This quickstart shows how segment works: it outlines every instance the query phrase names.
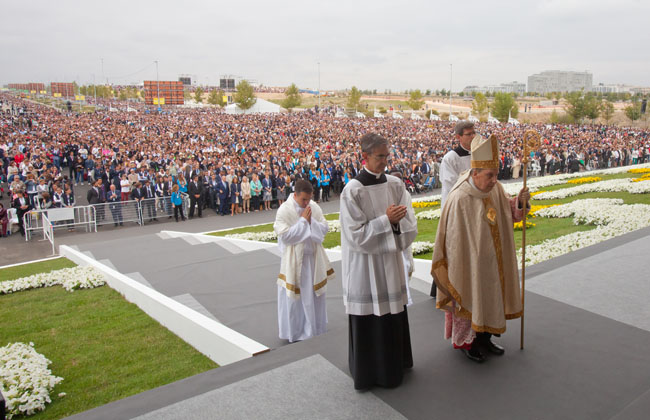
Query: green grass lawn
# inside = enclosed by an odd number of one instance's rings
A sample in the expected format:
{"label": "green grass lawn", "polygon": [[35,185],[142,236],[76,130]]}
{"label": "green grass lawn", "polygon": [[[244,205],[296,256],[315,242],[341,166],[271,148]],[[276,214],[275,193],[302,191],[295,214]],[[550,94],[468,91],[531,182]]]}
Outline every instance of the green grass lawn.
{"label": "green grass lawn", "polygon": [[[580,225],[574,225],[572,218],[538,218],[528,219],[537,226],[526,229],[527,245],[539,244],[545,240],[566,235],[574,232],[591,230],[596,226]],[[650,204],[650,194],[632,194],[625,192],[593,192],[557,200],[531,200],[532,204],[541,205],[568,203],[578,199],[597,198],[622,198],[625,204]],[[418,235],[415,241],[422,241],[435,242],[438,220],[418,220]],[[265,232],[273,230],[273,224],[268,224],[251,227],[246,227],[224,231],[209,233],[215,236],[224,236],[228,234],[248,232]],[[340,233],[328,233],[323,244],[325,248],[329,248],[340,245]],[[604,180],[627,178],[638,178],[641,174],[620,173],[622,174],[598,175]],[[572,187],[576,185],[565,183],[544,188],[543,191],[549,191]],[[522,236],[521,231],[514,231],[515,244],[517,249],[521,248]],[[419,254],[416,258],[425,259],[431,259],[433,253]],[[325,216],[329,220],[338,220],[338,214],[330,214]],[[416,213],[427,210],[439,208],[438,206],[427,208],[415,209]],[[585,177],[592,175],[585,173]]]}
{"label": "green grass lawn", "polygon": [[[28,417],[32,419],[57,419],[71,415],[215,368],[216,364],[159,324],[108,286],[69,293],[59,286],[19,292],[0,296],[0,347],[12,342],[34,343],[36,350],[52,361],[50,368],[53,374],[65,378],[51,393],[52,401],[43,412]],[[75,265],[64,258],[0,270],[0,279],[7,280]],[[66,397],[57,397],[62,392],[66,393]]]}

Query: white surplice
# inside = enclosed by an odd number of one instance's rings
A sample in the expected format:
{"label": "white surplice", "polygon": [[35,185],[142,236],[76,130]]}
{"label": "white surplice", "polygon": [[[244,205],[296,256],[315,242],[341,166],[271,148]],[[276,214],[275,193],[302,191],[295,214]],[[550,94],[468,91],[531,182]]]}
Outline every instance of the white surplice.
{"label": "white surplice", "polygon": [[[441,208],[443,207],[449,193],[462,173],[471,168],[471,156],[466,149],[462,148],[462,146],[458,146],[457,148],[446,153],[442,160],[440,167],[440,179],[442,187],[441,192]],[[460,151],[463,156],[458,155]]]}
{"label": "white surplice", "polygon": [[[364,185],[356,179],[350,181],[344,189],[340,200],[341,206],[340,220],[341,226],[343,291],[346,313],[352,315],[373,315],[378,316],[401,313],[408,301],[403,251],[410,246],[417,234],[417,222],[410,202],[410,198],[401,179],[386,174],[386,181],[372,185]],[[403,205],[407,207],[407,215],[396,225],[392,226],[385,212],[390,205]],[[376,177],[381,176],[364,169]]]}
{"label": "white surplice", "polygon": [[[326,332],[327,322],[326,299],[326,292],[317,297],[314,291],[314,243],[318,244],[322,243],[328,230],[328,225],[326,221],[322,222],[316,221],[312,216],[311,225],[305,218],[300,217],[298,222],[291,227],[287,232],[279,236],[278,244],[282,253],[285,246],[297,244],[303,242],[304,250],[300,276],[300,297],[296,299],[288,297],[285,288],[278,285],[278,313],[279,335],[280,339],[286,339],[291,342],[303,340]],[[298,207],[297,202],[294,207],[298,215],[302,214],[303,208]]]}

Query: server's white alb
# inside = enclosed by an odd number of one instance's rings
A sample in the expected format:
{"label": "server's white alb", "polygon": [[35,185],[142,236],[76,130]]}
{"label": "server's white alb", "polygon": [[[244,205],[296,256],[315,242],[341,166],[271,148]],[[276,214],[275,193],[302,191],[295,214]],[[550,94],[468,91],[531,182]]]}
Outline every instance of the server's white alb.
{"label": "server's white alb", "polygon": [[300,208],[292,193],[278,211],[274,225],[274,229],[278,235],[278,242],[282,255],[281,269],[278,278],[278,310],[279,336],[292,342],[306,339],[326,332],[327,320],[325,293],[327,281],[333,277],[334,273],[322,244],[328,229],[328,225],[319,206],[311,200],[309,204],[312,210],[311,223],[300,215],[304,209]]}

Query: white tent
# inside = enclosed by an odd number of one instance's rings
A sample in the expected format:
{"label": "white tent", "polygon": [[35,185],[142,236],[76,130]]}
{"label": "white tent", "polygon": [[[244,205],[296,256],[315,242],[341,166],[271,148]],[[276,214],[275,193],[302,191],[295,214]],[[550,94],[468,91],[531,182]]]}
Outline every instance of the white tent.
{"label": "white tent", "polygon": [[403,119],[403,116],[398,113],[394,111],[392,113],[392,117],[395,119]]}
{"label": "white tent", "polygon": [[280,113],[281,109],[280,105],[270,102],[260,98],[257,98],[256,102],[250,109],[243,111],[245,110],[240,109],[238,105],[234,103],[226,106],[224,111],[228,114],[248,114],[271,113]]}
{"label": "white tent", "polygon": [[491,124],[500,124],[500,121],[494,117],[489,114],[488,119],[488,123]]}
{"label": "white tent", "polygon": [[520,124],[519,121],[513,118],[509,118],[508,123],[509,124],[515,125],[515,126]]}
{"label": "white tent", "polygon": [[432,120],[436,121],[440,121],[442,119],[438,116],[440,115],[437,115],[432,112],[430,115],[429,119]]}
{"label": "white tent", "polygon": [[468,121],[474,123],[479,123],[479,119],[474,116],[470,115],[468,118]]}
{"label": "white tent", "polygon": [[366,117],[365,114],[362,113],[357,111],[355,115],[358,118],[364,118]]}
{"label": "white tent", "polygon": [[338,109],[335,115],[336,118],[346,118],[349,116],[346,113],[339,109]]}
{"label": "white tent", "polygon": [[422,120],[422,117],[419,115],[415,113],[411,113],[411,119],[416,120]]}
{"label": "white tent", "polygon": [[373,116],[376,118],[383,118],[383,116],[380,112],[376,111],[375,110]]}
{"label": "white tent", "polygon": [[453,122],[459,121],[458,117],[454,116],[456,115],[451,114],[449,117],[449,121],[455,121]]}

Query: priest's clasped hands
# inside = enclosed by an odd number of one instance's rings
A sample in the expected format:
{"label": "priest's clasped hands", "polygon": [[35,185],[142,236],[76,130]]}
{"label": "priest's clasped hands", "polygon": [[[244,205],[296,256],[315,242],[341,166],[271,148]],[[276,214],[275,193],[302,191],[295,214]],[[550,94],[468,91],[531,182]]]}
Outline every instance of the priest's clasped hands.
{"label": "priest's clasped hands", "polygon": [[311,217],[312,213],[311,208],[310,206],[307,206],[303,211],[301,214],[301,217],[305,218],[310,225],[311,222]]}
{"label": "priest's clasped hands", "polygon": [[390,223],[394,225],[399,223],[400,220],[405,217],[407,211],[406,206],[402,205],[396,206],[398,205],[392,205],[387,208],[386,215],[388,216]]}

